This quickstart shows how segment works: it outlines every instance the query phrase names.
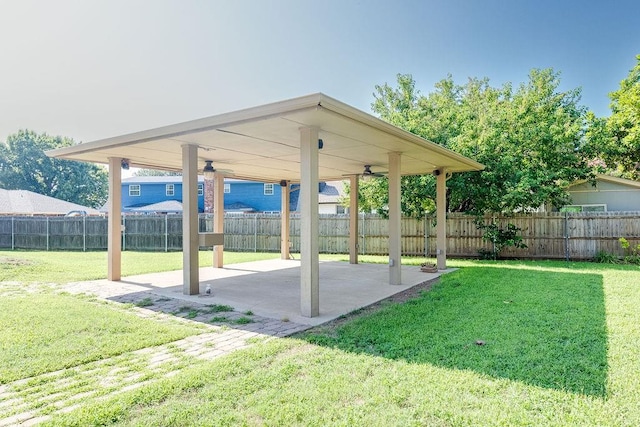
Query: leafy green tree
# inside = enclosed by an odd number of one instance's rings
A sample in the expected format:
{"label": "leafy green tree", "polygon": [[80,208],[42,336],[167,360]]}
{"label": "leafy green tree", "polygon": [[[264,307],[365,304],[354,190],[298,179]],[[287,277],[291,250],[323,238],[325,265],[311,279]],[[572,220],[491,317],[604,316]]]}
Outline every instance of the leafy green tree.
{"label": "leafy green tree", "polygon": [[[527,82],[514,89],[510,83],[497,88],[491,86],[488,79],[469,79],[465,85],[457,85],[450,76],[436,84],[435,91],[425,96],[416,91],[414,79],[409,75],[398,75],[398,85],[395,89],[388,85],[376,86],[372,108],[382,119],[480,162],[486,166],[485,171],[456,174],[449,180],[447,197],[449,210],[479,214],[487,212],[508,212],[533,209],[548,203],[558,206],[568,203],[566,188],[574,180],[587,177],[591,170],[581,150],[584,143],[586,108],[579,105],[580,89],[559,92],[559,74],[550,69],[531,71]],[[435,198],[435,185],[433,176],[423,176],[404,180],[403,192],[407,193],[405,214],[417,215],[434,204],[419,200],[424,197]],[[364,183],[362,192],[377,191],[372,186],[381,185]],[[373,203],[382,198],[368,194],[366,199]]]}
{"label": "leafy green tree", "polygon": [[607,119],[596,116],[593,112],[589,111],[586,116],[587,126],[586,124],[585,142],[581,149],[585,158],[589,159],[588,164],[591,166],[594,173],[613,173],[612,169],[616,169],[615,163],[612,168],[607,165],[607,160],[611,163],[610,156],[606,153],[611,151],[611,147],[607,147],[610,143],[609,133],[607,129]]}
{"label": "leafy green tree", "polygon": [[636,56],[637,63],[625,79],[620,82],[620,86],[618,90],[609,94],[611,101],[610,105],[612,112],[611,116],[606,120],[606,130],[605,141],[602,145],[603,156],[609,167],[619,169],[624,176],[633,179],[640,179],[640,55]]}
{"label": "leafy green tree", "polygon": [[[435,211],[435,205],[432,195],[435,194],[435,181],[429,176],[404,176],[401,180],[402,191],[401,196],[401,210],[406,216],[420,217],[426,213]],[[388,205],[388,181],[386,177],[382,177],[365,181],[361,181],[359,195],[358,194],[359,207],[362,211],[369,212],[376,212],[386,217],[388,213],[386,209]],[[344,204],[348,207],[348,199],[345,199]],[[346,191],[349,195],[349,188],[347,185]]]}
{"label": "leafy green tree", "polygon": [[17,133],[9,136],[5,143],[0,143],[0,187],[4,189],[16,189],[27,190],[90,207],[99,207],[106,201],[108,193],[108,175],[106,170],[98,165],[74,161],[50,158],[44,152],[48,150],[74,145],[74,141],[69,138],[50,136],[44,133],[40,134],[27,130],[21,130]]}

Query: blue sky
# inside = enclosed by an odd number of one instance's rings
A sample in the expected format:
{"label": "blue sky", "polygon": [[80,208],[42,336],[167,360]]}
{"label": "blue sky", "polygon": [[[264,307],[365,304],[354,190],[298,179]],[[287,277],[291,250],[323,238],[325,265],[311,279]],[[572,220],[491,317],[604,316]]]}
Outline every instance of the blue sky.
{"label": "blue sky", "polygon": [[609,115],[608,96],[636,63],[635,56],[640,53],[640,1],[486,0],[413,1],[299,0],[223,1],[203,0],[78,0],[0,0],[0,141],[21,128],[88,141],[202,117],[318,92],[322,92],[370,113],[375,84],[395,83],[396,73],[412,73],[422,94],[432,91],[435,83],[450,74],[461,85],[470,77],[488,77],[494,86],[524,83],[531,68],[552,68],[561,73],[562,90],[582,87],[582,103],[600,116]]}

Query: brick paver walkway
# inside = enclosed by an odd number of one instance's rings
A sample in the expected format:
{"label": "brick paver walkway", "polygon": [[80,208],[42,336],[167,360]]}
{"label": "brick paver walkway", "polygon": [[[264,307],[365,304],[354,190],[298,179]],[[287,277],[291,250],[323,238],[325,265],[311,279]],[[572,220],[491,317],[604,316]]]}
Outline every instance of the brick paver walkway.
{"label": "brick paver walkway", "polygon": [[108,288],[92,289],[76,285],[70,285],[64,289],[70,292],[89,292],[105,299],[126,303],[148,305],[135,310],[141,317],[177,316],[189,321],[199,322],[208,325],[204,333],[159,346],[146,348],[71,368],[19,380],[0,386],[0,427],[19,425],[26,426],[36,425],[50,418],[53,414],[71,411],[89,398],[100,399],[168,377],[191,365],[194,359],[211,360],[249,346],[257,341],[287,336],[306,329],[310,326],[257,316],[250,313],[226,312],[215,312],[212,305],[188,302],[159,296],[149,292],[123,293],[114,288],[111,293]]}

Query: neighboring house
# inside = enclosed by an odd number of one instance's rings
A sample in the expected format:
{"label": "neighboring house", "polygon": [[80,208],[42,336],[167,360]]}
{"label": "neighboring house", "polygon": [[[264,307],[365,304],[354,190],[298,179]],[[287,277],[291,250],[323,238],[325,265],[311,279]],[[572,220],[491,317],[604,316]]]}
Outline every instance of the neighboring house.
{"label": "neighboring house", "polygon": [[61,216],[69,214],[88,215],[100,215],[100,211],[88,207],[58,199],[26,190],[10,190],[0,189],[0,215],[11,216],[30,216],[57,215]]}
{"label": "neighboring house", "polygon": [[328,181],[324,183],[321,183],[319,197],[319,214],[343,214],[348,213],[348,208],[341,204],[342,199],[346,198],[345,186],[343,181]]}
{"label": "neighboring house", "polygon": [[[177,176],[128,177],[122,181],[122,212],[141,213],[182,213],[182,177]],[[251,213],[255,212],[270,213],[278,213],[281,209],[281,186],[277,183],[266,183],[226,178],[224,184],[224,208],[227,213]],[[346,212],[339,202],[344,193],[342,181],[332,181],[319,183],[319,213],[324,214]],[[299,184],[292,184],[290,195],[290,209],[292,213],[298,211]],[[200,212],[204,212],[204,179],[201,175],[198,179],[198,207]]]}
{"label": "neighboring house", "polygon": [[[149,176],[147,177],[131,177],[122,180],[122,212],[167,213],[177,213],[182,212],[182,176]],[[278,183],[264,183],[226,178],[224,184],[224,207],[226,212],[246,213],[251,212],[279,212],[281,203],[281,189]],[[198,208],[200,212],[204,212],[204,179],[201,175],[198,179]]]}
{"label": "neighboring house", "polygon": [[[343,181],[328,181],[319,183],[319,193],[318,197],[320,214],[343,214],[348,213],[348,208],[345,208],[340,202],[345,196],[344,185]],[[291,191],[291,211],[294,212],[299,211],[298,201],[299,187],[298,185],[293,185]]]}
{"label": "neighboring house", "polygon": [[591,182],[586,180],[579,181],[571,185],[568,189],[572,204],[564,207],[563,210],[584,211],[598,211],[602,212],[611,211],[640,211],[640,182],[606,175],[597,175],[595,185]]}

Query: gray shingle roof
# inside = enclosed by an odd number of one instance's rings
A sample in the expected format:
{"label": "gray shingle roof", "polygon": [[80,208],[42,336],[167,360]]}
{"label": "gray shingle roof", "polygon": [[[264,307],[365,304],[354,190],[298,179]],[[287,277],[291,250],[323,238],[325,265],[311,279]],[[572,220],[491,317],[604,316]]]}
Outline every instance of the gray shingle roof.
{"label": "gray shingle roof", "polygon": [[345,194],[343,181],[327,181],[324,186],[319,193],[318,197],[319,199],[319,203],[339,203],[340,198]]}
{"label": "gray shingle roof", "polygon": [[182,212],[183,210],[182,203],[178,201],[174,200],[168,200],[139,207],[131,208],[131,211],[142,212]]}
{"label": "gray shingle roof", "polygon": [[[170,200],[137,207],[129,209],[130,211],[139,212],[183,212],[183,207],[182,203],[176,200]],[[223,206],[226,211],[256,212],[252,207],[240,202],[235,203]]]}
{"label": "gray shingle roof", "polygon": [[25,190],[10,190],[0,189],[0,214],[5,215],[63,215],[73,211],[86,211],[88,214],[95,215],[101,214],[99,211],[88,207]]}

